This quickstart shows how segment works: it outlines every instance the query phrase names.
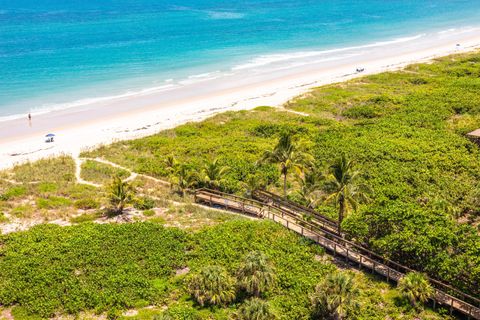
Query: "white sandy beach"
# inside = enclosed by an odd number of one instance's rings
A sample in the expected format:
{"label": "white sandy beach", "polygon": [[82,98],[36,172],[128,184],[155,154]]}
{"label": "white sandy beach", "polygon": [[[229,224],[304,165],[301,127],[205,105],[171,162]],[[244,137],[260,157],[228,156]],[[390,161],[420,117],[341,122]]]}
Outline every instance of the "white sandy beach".
{"label": "white sandy beach", "polygon": [[[480,29],[471,29],[446,32],[388,43],[376,44],[338,50],[334,52],[305,54],[297,58],[293,57],[283,59],[280,55],[277,62],[271,63],[268,68],[262,68],[261,61],[255,61],[234,73],[217,77],[207,77],[201,81],[186,82],[181,86],[167,90],[129,97],[123,97],[94,104],[37,115],[34,115],[31,123],[25,118],[0,122],[0,168],[7,168],[19,163],[59,154],[71,154],[75,156],[85,149],[120,140],[131,139],[149,135],[191,121],[198,121],[217,113],[229,110],[243,110],[265,105],[278,106],[316,86],[342,81],[356,77],[391,70],[395,70],[416,62],[424,62],[440,56],[480,49]],[[44,143],[44,135],[53,132],[56,136],[55,143]],[[355,73],[357,67],[366,68],[364,73]]]}

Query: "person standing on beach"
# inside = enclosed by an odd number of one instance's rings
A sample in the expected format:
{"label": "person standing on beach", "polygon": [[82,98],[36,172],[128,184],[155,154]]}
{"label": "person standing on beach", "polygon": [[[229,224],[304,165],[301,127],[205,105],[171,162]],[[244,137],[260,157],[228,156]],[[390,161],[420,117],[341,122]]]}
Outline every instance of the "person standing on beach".
{"label": "person standing on beach", "polygon": [[30,128],[32,124],[31,121],[32,120],[31,113],[28,113],[28,119]]}

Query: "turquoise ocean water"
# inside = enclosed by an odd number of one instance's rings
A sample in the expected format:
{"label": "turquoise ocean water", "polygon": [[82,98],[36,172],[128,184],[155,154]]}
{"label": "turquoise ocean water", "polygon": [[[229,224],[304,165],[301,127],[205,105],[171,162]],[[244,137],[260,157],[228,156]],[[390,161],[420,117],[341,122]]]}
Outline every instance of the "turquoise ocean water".
{"label": "turquoise ocean water", "polygon": [[310,50],[326,50],[414,36],[423,32],[480,25],[480,1],[476,0],[245,0],[236,1],[214,0],[26,0],[0,0],[0,119],[27,112],[64,108],[108,99],[112,97],[165,89],[174,84],[205,77],[212,74],[226,72],[254,64],[260,66],[268,61]]}

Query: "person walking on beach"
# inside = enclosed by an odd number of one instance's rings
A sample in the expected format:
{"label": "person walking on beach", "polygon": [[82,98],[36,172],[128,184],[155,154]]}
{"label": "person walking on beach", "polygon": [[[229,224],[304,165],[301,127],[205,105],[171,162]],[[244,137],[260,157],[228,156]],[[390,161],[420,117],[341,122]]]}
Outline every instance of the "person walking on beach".
{"label": "person walking on beach", "polygon": [[28,113],[28,119],[30,128],[32,124],[31,121],[32,120],[31,113]]}

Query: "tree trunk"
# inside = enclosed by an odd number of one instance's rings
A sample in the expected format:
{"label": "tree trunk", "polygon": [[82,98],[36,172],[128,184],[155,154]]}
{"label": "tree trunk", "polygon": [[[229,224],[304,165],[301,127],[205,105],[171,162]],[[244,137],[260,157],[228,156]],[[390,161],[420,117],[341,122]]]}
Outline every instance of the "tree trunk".
{"label": "tree trunk", "polygon": [[341,199],[339,202],[339,214],[338,231],[339,235],[341,232],[341,224],[344,218],[344,211],[345,209],[344,200]]}
{"label": "tree trunk", "polygon": [[412,297],[412,298],[409,299],[410,301],[411,306],[416,310],[417,310],[417,306],[416,299]]}
{"label": "tree trunk", "polygon": [[120,215],[121,214],[123,213],[124,208],[124,204],[125,203],[121,202],[117,205],[117,211],[116,213]]}

